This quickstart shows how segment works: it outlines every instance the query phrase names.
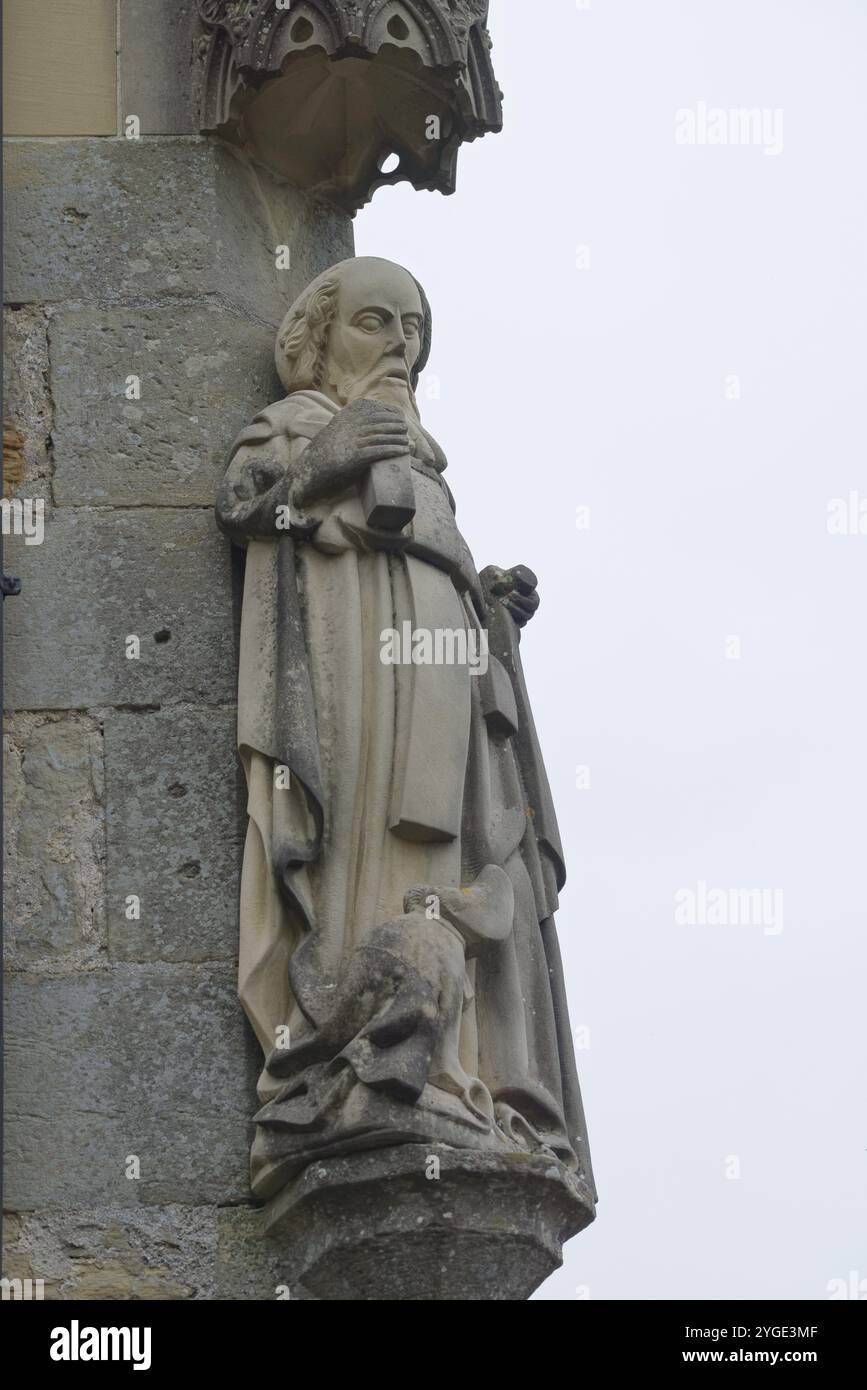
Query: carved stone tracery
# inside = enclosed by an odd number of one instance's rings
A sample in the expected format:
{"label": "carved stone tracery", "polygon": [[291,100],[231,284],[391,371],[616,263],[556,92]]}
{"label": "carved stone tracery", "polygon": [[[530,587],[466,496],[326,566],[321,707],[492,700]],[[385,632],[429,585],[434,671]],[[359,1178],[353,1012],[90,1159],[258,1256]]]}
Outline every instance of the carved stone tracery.
{"label": "carved stone tracery", "polygon": [[[382,185],[408,180],[417,188],[454,192],[459,145],[502,127],[501,95],[493,73],[487,27],[488,0],[296,0],[286,9],[278,8],[278,0],[196,0],[204,33],[201,53],[200,128],[240,145],[269,170],[354,212]],[[396,167],[383,168],[391,155],[399,158]]]}

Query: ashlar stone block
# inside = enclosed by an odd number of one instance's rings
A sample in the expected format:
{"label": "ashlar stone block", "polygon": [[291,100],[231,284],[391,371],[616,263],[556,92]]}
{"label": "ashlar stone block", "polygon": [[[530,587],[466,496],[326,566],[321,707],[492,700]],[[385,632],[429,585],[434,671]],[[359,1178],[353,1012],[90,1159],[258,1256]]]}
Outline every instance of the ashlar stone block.
{"label": "ashlar stone block", "polygon": [[[240,788],[232,782],[235,736],[235,711],[172,709],[151,713],[108,712],[105,733],[108,773],[107,852],[109,944],[112,958],[142,961],[235,961],[238,956],[238,880],[243,832],[240,820]],[[129,896],[137,898],[137,904],[127,905]]]}
{"label": "ashlar stone block", "polygon": [[[308,204],[303,194],[256,172],[230,149],[199,137],[179,137],[175,140],[21,141],[7,147],[5,165],[5,292],[7,301],[18,304],[65,301],[146,302],[162,296],[196,296],[213,294],[274,326],[309,272],[309,253],[306,247]],[[351,255],[351,223],[345,213],[319,211],[329,233],[316,250],[324,268],[337,244]],[[288,268],[278,268],[277,246],[288,246]]]}
{"label": "ashlar stone block", "polygon": [[123,966],[53,978],[15,972],[6,978],[7,1097],[4,1201],[13,1210],[174,1203],[200,1206],[248,1199],[249,1098],[256,1078],[248,1035],[236,997],[234,970],[223,968]]}
{"label": "ashlar stone block", "polygon": [[22,578],[22,594],[7,605],[5,659],[7,708],[20,709],[85,708],[123,704],[159,706],[169,702],[215,705],[233,703],[235,662],[229,545],[217,532],[211,510],[145,508],[122,511],[59,508],[46,511],[43,544],[29,546],[21,536],[7,538],[6,570]]}
{"label": "ashlar stone block", "polygon": [[103,739],[98,720],[79,714],[21,714],[9,717],[4,734],[4,915],[6,930],[6,961],[23,967],[39,963],[67,967],[105,961],[105,837]]}
{"label": "ashlar stone block", "polygon": [[55,461],[54,498],[59,505],[168,506],[209,505],[240,422],[252,416],[268,399],[274,381],[273,332],[257,321],[228,311],[223,303],[212,299],[188,304],[67,309],[53,317],[50,333],[51,376],[55,408],[53,436]]}

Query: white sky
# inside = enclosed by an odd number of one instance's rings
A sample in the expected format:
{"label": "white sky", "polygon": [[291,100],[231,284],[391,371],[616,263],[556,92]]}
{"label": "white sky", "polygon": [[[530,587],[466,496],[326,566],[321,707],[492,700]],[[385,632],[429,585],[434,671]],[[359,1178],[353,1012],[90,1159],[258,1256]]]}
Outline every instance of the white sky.
{"label": "white sky", "polygon": [[[570,868],[559,919],[574,1026],[590,1028],[590,1047],[577,1055],[601,1200],[597,1222],[567,1246],[565,1262],[536,1298],[827,1298],[830,1279],[867,1278],[864,1016],[867,897],[865,634],[867,535],[829,535],[827,503],[856,490],[867,506],[864,393],[867,120],[865,0],[620,0],[493,0],[491,24],[507,129],[462,150],[455,197],[386,189],[356,219],[357,251],[403,262],[424,282],[435,312],[433,358],[441,399],[420,398],[426,424],[447,450],[460,523],[479,565],[526,563],[538,572],[543,605],[522,642],[525,666]],[[683,146],[675,142],[675,112],[700,104],[783,110],[783,151],[774,157],[755,146]],[[784,927],[677,925],[673,895],[703,881],[715,889],[783,889]],[[576,789],[577,766],[590,767],[590,789]],[[579,506],[590,507],[590,531],[575,528]],[[741,660],[725,657],[730,636],[741,639]],[[739,377],[741,399],[726,398],[728,377]],[[576,269],[578,247],[589,247],[590,269]]]}

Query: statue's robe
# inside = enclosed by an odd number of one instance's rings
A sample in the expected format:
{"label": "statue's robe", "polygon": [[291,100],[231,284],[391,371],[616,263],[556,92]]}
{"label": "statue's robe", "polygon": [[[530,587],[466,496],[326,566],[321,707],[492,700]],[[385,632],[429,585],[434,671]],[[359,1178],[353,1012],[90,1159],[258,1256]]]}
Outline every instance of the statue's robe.
{"label": "statue's robe", "polygon": [[[254,1187],[266,1197],[302,1164],[321,1154],[415,1137],[483,1148],[554,1151],[594,1191],[553,917],[565,873],[554,813],[520,667],[514,621],[498,601],[489,606],[466,544],[458,531],[441,449],[420,427],[411,426],[416,518],[397,539],[369,530],[355,484],[306,508],[283,510],[277,530],[274,479],[296,467],[303,451],[338,409],[325,395],[304,390],[266,408],[236,440],[218,500],[218,524],[247,551],[241,631],[238,742],[247,781],[249,819],[241,885],[240,997],[268,1060],[260,1080],[259,1159],[254,1145]],[[452,938],[415,992],[389,984],[390,1025],[375,1033],[345,1018],[383,1004],[376,998],[378,959],[386,976],[395,960],[387,944],[435,930],[444,943],[448,929],[405,914],[404,897],[415,885],[468,885],[492,863],[511,881],[512,930],[466,962]],[[492,656],[487,675],[473,675],[468,665],[393,665],[382,661],[383,632],[412,628],[489,631]],[[447,1037],[432,1038],[425,1010],[443,1009],[453,970],[460,970],[457,1021]]]}

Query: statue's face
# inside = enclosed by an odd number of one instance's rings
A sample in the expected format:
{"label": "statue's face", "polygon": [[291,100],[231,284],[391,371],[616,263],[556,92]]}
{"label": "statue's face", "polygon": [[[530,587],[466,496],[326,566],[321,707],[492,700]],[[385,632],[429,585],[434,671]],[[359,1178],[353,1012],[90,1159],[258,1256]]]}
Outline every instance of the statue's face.
{"label": "statue's face", "polygon": [[424,316],[419,292],[411,276],[401,268],[386,261],[361,258],[344,271],[340,281],[336,314],[330,329],[323,384],[326,390],[341,406],[360,398],[378,399],[402,409],[410,408],[412,402],[411,373],[421,351]]}

